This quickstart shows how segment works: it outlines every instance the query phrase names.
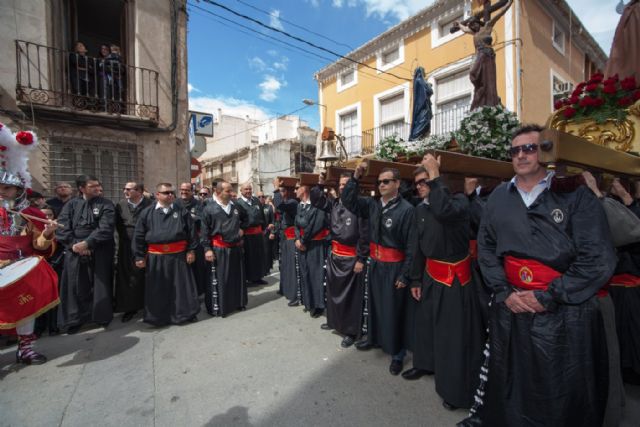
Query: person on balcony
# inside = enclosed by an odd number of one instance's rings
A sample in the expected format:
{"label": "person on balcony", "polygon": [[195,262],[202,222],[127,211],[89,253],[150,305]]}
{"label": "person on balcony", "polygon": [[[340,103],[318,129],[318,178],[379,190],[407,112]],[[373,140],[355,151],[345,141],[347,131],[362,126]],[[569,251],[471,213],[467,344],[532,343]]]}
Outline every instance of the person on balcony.
{"label": "person on balcony", "polygon": [[111,105],[109,112],[121,113],[125,113],[125,103],[124,84],[126,77],[126,67],[122,64],[122,60],[119,46],[112,44],[110,47],[110,53],[105,59],[105,71],[107,80],[106,91],[106,100],[114,101]]}
{"label": "person on balcony", "polygon": [[83,42],[77,41],[74,46],[74,50],[69,55],[69,76],[71,87],[71,91],[72,95],[91,96],[94,91],[93,79],[94,71],[94,64],[91,58],[87,56],[87,49]]}

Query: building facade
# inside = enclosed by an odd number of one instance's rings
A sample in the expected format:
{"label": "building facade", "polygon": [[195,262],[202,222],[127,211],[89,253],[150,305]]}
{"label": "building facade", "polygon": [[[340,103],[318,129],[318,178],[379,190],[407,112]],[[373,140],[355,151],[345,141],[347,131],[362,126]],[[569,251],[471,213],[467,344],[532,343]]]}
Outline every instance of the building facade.
{"label": "building facade", "polygon": [[291,176],[301,172],[311,172],[314,166],[317,131],[310,128],[307,123],[296,116],[283,116],[264,122],[259,122],[248,117],[242,118],[225,114],[219,109],[214,122],[214,137],[207,137],[207,151],[199,157],[202,167],[201,182],[206,186],[210,186],[216,182],[223,180],[231,183],[235,190],[246,181],[254,184],[254,191],[273,192],[272,180],[278,176]]}
{"label": "building facade", "polygon": [[[376,144],[383,138],[394,135],[408,140],[412,107],[412,82],[414,70],[420,66],[424,68],[427,81],[433,86],[431,134],[442,134],[456,130],[469,109],[473,95],[473,87],[469,79],[469,73],[475,54],[473,36],[459,32],[450,33],[452,25],[479,11],[481,2],[468,0],[438,0],[432,5],[393,27],[346,55],[359,63],[342,59],[326,66],[314,75],[318,83],[319,101],[327,109],[320,109],[320,122],[345,137],[345,147],[351,157],[374,153]],[[573,90],[573,85],[586,79],[597,70],[605,68],[606,56],[564,0],[515,0],[512,6],[494,28],[493,41],[496,57],[498,93],[504,106],[517,114],[522,122],[544,123],[552,112],[554,100]]]}
{"label": "building facade", "polygon": [[[179,182],[189,178],[189,160],[187,134],[187,76],[185,0],[21,0],[0,3],[0,53],[4,59],[0,71],[0,120],[13,129],[33,129],[38,135],[41,143],[39,153],[30,163],[35,189],[50,195],[55,181],[71,181],[80,174],[94,174],[102,181],[106,198],[119,199],[124,182],[135,180],[153,186],[159,182]],[[85,53],[77,43],[83,42]]]}

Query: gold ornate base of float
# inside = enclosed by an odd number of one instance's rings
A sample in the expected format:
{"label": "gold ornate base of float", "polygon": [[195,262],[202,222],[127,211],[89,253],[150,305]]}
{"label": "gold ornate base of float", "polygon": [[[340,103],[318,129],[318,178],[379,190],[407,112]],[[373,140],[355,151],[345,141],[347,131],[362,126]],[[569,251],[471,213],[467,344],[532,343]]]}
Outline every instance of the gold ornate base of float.
{"label": "gold ornate base of float", "polygon": [[547,123],[547,128],[557,130],[569,134],[580,137],[589,142],[606,147],[629,153],[640,153],[640,101],[638,101],[628,109],[628,114],[626,119],[622,121],[610,119],[601,124],[596,123],[595,120],[584,119],[576,120],[563,118],[562,109],[558,110],[552,115]]}

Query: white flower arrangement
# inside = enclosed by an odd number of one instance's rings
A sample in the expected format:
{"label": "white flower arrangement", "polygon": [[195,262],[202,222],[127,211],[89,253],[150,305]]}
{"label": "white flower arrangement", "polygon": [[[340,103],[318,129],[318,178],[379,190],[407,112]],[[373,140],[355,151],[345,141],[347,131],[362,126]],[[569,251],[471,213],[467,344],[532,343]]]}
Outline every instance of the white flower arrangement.
{"label": "white flower arrangement", "polygon": [[515,113],[509,111],[500,105],[496,106],[487,106],[481,107],[470,112],[461,122],[459,131],[456,134],[456,139],[461,149],[464,153],[476,156],[502,160],[510,160],[508,154],[512,133],[520,124]]}
{"label": "white flower arrangement", "polygon": [[440,135],[430,135],[422,139],[407,142],[394,136],[387,137],[378,144],[376,151],[376,157],[384,160],[393,161],[402,156],[408,157],[415,156],[422,156],[427,150],[446,150],[453,139],[457,139],[454,131]]}

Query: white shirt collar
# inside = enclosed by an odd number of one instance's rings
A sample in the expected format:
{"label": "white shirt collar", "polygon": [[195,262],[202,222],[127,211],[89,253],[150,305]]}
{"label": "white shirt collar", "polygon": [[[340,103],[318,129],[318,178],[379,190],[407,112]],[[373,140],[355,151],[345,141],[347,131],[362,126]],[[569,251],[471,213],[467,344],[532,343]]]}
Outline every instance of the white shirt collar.
{"label": "white shirt collar", "polygon": [[143,198],[143,197],[137,202],[139,203],[133,203],[129,198],[127,201],[128,204],[135,208],[142,202]]}
{"label": "white shirt collar", "polygon": [[155,210],[160,209],[162,209],[165,214],[170,210],[174,209],[173,208],[173,203],[168,207],[164,207],[158,202],[156,202]]}
{"label": "white shirt collar", "polygon": [[[551,184],[551,180],[555,174],[555,172],[551,170],[552,171],[548,171],[544,178],[537,184],[535,185],[544,185],[544,188],[547,189],[549,188]],[[517,175],[515,175],[510,181],[508,185],[510,189],[514,186],[518,187],[517,186]]]}
{"label": "white shirt collar", "polygon": [[245,197],[241,195],[241,197],[240,195],[241,199],[249,204],[251,204],[251,200],[252,202],[251,198],[245,198]]}

